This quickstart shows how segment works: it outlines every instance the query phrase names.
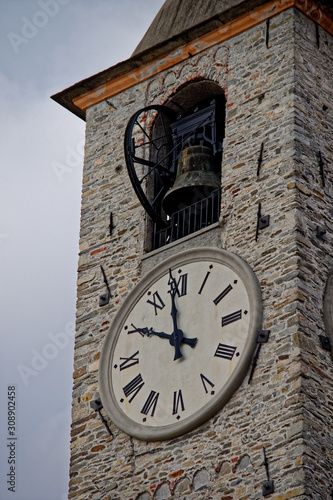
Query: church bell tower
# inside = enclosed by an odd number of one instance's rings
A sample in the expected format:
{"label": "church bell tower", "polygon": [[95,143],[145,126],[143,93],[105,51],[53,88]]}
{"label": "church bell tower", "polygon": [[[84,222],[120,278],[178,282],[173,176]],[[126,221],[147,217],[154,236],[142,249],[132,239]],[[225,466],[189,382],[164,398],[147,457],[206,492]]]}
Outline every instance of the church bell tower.
{"label": "church bell tower", "polygon": [[197,0],[167,0],[130,58],[51,97],[86,122],[74,362],[69,500],[142,500],[183,499],[256,500],[266,497],[273,500],[329,500],[333,498],[333,38],[333,8],[330,0]]}

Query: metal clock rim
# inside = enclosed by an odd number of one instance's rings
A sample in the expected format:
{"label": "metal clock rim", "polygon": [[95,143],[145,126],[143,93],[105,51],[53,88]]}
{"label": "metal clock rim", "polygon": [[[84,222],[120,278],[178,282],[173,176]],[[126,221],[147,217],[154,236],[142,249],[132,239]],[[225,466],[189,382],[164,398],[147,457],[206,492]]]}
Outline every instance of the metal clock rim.
{"label": "metal clock rim", "polygon": [[[111,419],[118,428],[135,438],[145,441],[159,441],[176,438],[193,430],[207,421],[226,405],[228,401],[244,380],[252,359],[256,344],[257,332],[261,329],[262,313],[262,303],[260,286],[256,277],[250,266],[237,255],[225,250],[214,247],[200,247],[184,251],[167,259],[148,272],[130,293],[120,307],[115,316],[105,339],[101,354],[99,373],[99,390],[104,407]],[[145,292],[152,284],[163,276],[169,269],[192,262],[205,260],[220,263],[235,271],[243,282],[248,292],[250,302],[251,320],[248,331],[244,351],[238,364],[228,380],[212,401],[182,421],[170,425],[157,427],[142,425],[132,420],[123,413],[116,399],[112,387],[110,373],[112,356],[119,336],[128,314],[135,306]]]}

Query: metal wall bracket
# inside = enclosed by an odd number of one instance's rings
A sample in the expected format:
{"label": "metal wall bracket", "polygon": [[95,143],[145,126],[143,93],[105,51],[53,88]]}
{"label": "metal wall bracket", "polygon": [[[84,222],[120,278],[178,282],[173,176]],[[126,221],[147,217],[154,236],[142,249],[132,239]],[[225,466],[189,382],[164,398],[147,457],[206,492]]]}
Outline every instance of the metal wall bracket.
{"label": "metal wall bracket", "polygon": [[251,381],[256,367],[261,347],[263,343],[267,343],[269,338],[270,330],[259,330],[257,336],[257,345],[252,361],[251,365],[251,369],[249,377],[248,383],[249,385]]}
{"label": "metal wall bracket", "polygon": [[259,230],[263,229],[269,226],[270,221],[270,217],[269,215],[263,216],[261,214],[261,203],[258,203],[257,222],[256,232],[255,241],[259,240],[258,239],[258,236]]}
{"label": "metal wall bracket", "polygon": [[108,304],[110,298],[108,293],[107,293],[100,295],[99,300],[99,306],[102,307]]}
{"label": "metal wall bracket", "polygon": [[268,215],[264,216],[260,216],[259,218],[259,222],[258,223],[259,229],[263,229],[269,226],[269,222],[270,216]]}
{"label": "metal wall bracket", "polygon": [[267,343],[269,338],[270,330],[259,330],[258,332],[257,339],[257,343],[263,344],[261,343]]}
{"label": "metal wall bracket", "polygon": [[265,447],[263,447],[264,460],[264,464],[266,471],[267,477],[267,481],[263,483],[262,488],[262,492],[263,496],[266,496],[274,492],[274,481],[270,479],[269,473],[268,462],[266,454]]}
{"label": "metal wall bracket", "polygon": [[322,227],[317,226],[316,229],[316,236],[323,241],[326,241],[327,239],[326,233],[326,229],[320,228]]}
{"label": "metal wall bracket", "polygon": [[274,482],[275,481],[271,480],[263,483],[262,488],[262,492],[263,496],[266,496],[274,492]]}
{"label": "metal wall bracket", "polygon": [[259,176],[260,170],[262,164],[263,156],[264,142],[262,142],[261,145],[260,151],[258,159],[257,172],[257,177]]}
{"label": "metal wall bracket", "polygon": [[331,345],[329,337],[321,335],[319,335],[319,339],[320,339],[321,346],[324,350],[331,351]]}
{"label": "metal wall bracket", "polygon": [[106,428],[110,436],[114,437],[108,425],[106,420],[101,413],[102,408],[103,410],[103,405],[100,398],[90,402],[90,404],[91,408],[95,410],[99,415],[102,422]]}
{"label": "metal wall bracket", "polygon": [[111,293],[108,282],[106,277],[105,272],[102,266],[100,266],[101,268],[102,273],[103,277],[103,280],[105,284],[107,289],[107,293],[100,295],[99,300],[99,305],[100,307],[104,306],[108,304],[111,297]]}
{"label": "metal wall bracket", "polygon": [[316,36],[317,47],[319,50],[320,46],[320,42],[319,27],[316,21],[315,20]]}
{"label": "metal wall bracket", "polygon": [[270,20],[269,17],[266,21],[266,41],[265,39],[266,45],[267,50],[269,47],[269,32],[270,24]]}
{"label": "metal wall bracket", "polygon": [[109,229],[109,233],[111,237],[112,235],[113,230],[115,227],[113,224],[113,215],[111,211],[110,216]]}
{"label": "metal wall bracket", "polygon": [[111,102],[107,99],[105,99],[105,102],[112,108],[116,110],[117,110],[117,107]]}

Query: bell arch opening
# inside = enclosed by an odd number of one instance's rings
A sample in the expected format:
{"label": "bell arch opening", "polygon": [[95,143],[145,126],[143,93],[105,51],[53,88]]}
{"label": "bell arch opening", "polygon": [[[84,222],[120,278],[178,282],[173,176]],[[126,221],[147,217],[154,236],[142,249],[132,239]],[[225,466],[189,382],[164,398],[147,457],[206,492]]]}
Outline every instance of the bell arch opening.
{"label": "bell arch opening", "polygon": [[[157,169],[147,184],[148,198],[153,201],[160,221],[152,221],[147,227],[146,250],[150,250],[158,248],[197,231],[218,221],[221,202],[221,171],[225,125],[225,114],[226,102],[223,90],[217,83],[205,80],[197,80],[185,83],[164,103],[163,108],[171,114],[169,120],[161,122],[158,115],[152,124],[150,132],[152,139],[149,156],[152,162],[156,160],[156,144],[160,140],[159,159],[162,170]],[[163,176],[163,168],[168,172],[167,181],[161,179],[161,171]]]}
{"label": "bell arch opening", "polygon": [[175,111],[182,116],[189,113],[193,109],[201,103],[208,102],[213,99],[217,99],[221,101],[222,108],[221,111],[224,121],[225,115],[225,95],[223,90],[217,82],[202,79],[198,79],[187,82],[179,87],[168,99],[164,104],[167,107]]}

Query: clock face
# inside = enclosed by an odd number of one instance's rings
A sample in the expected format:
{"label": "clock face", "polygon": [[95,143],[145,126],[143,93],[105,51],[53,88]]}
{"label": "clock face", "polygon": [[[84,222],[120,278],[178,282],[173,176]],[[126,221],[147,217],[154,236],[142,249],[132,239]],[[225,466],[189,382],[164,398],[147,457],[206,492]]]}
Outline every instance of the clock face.
{"label": "clock face", "polygon": [[143,278],[121,307],[111,327],[102,350],[100,366],[100,391],[103,404],[111,419],[117,426],[132,436],[146,440],[170,439],[195,428],[216,413],[228,400],[246,375],[255,347],[257,334],[261,323],[261,299],[259,285],[253,273],[244,261],[233,254],[216,248],[200,248],[184,252],[163,262]]}

